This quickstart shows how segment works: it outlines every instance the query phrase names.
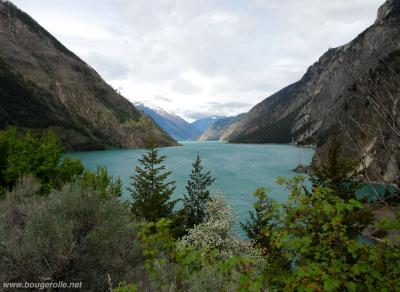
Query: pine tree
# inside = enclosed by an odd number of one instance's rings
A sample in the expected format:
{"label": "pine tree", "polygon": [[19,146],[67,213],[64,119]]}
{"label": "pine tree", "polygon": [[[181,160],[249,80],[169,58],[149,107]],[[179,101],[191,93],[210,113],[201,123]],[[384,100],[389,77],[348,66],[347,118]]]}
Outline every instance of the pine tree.
{"label": "pine tree", "polygon": [[195,161],[192,165],[192,170],[188,181],[186,187],[186,193],[184,194],[183,203],[184,206],[183,211],[185,219],[185,228],[188,229],[192,228],[194,226],[203,222],[207,214],[207,205],[210,200],[210,193],[208,187],[216,180],[211,175],[211,171],[204,172],[200,156],[197,156]]}
{"label": "pine tree", "polygon": [[132,181],[132,188],[127,189],[131,192],[132,202],[132,211],[135,216],[145,219],[151,222],[155,222],[162,218],[167,218],[172,216],[176,201],[171,201],[170,198],[175,190],[175,181],[167,181],[172,172],[167,170],[165,165],[163,163],[167,156],[159,156],[158,151],[154,146],[146,147],[147,152],[139,159],[140,165],[136,167],[136,174],[131,177]]}
{"label": "pine tree", "polygon": [[242,229],[246,232],[247,236],[251,239],[258,245],[263,248],[264,252],[270,252],[272,248],[272,243],[271,245],[272,237],[272,233],[275,228],[279,218],[279,211],[277,207],[277,203],[272,199],[268,198],[265,188],[260,188],[255,191],[254,196],[258,199],[254,205],[254,211],[249,212],[250,217],[245,224],[241,223]]}

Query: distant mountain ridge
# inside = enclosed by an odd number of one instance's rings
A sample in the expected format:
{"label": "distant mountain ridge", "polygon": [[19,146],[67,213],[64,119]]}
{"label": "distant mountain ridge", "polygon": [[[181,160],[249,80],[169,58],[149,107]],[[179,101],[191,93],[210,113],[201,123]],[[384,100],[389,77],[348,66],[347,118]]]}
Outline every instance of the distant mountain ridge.
{"label": "distant mountain ridge", "polygon": [[210,141],[211,140],[220,140],[221,136],[224,139],[230,125],[237,122],[240,118],[236,117],[213,116],[202,118],[191,123],[188,122],[176,114],[171,113],[148,101],[142,101],[138,102],[134,102],[134,105],[148,116],[164,130],[175,139],[183,141],[188,140]]}
{"label": "distant mountain ridge", "polygon": [[226,116],[209,116],[211,117],[207,117],[199,119],[191,123],[194,126],[202,133],[203,133],[211,126],[217,121],[221,119],[226,118]]}
{"label": "distant mountain ridge", "polygon": [[[365,90],[374,90],[369,85],[361,92],[363,80],[376,78],[373,82],[377,87],[381,86],[380,90],[385,90],[381,84],[388,81],[393,82],[400,82],[400,56],[400,38],[400,0],[388,0],[379,10],[376,22],[348,44],[328,51],[313,65],[308,70],[301,80],[285,88],[269,97],[251,109],[240,121],[232,132],[227,135],[227,140],[233,143],[293,143],[299,145],[312,146],[318,148],[313,163],[319,164],[326,158],[332,138],[335,134],[344,147],[344,156],[351,158],[360,157],[362,161],[360,168],[366,168],[372,179],[390,182],[398,178],[400,157],[389,157],[385,153],[380,137],[365,134],[363,129],[373,128],[377,122],[377,115],[370,104],[366,100]],[[380,102],[384,105],[391,102],[387,94],[382,94]],[[383,64],[388,64],[394,68],[390,73],[387,69],[382,72]],[[386,142],[395,139],[385,134]],[[380,72],[378,81],[376,72]]]}
{"label": "distant mountain ridge", "polygon": [[201,141],[222,141],[226,139],[231,133],[235,128],[237,124],[245,115],[246,114],[241,114],[237,116],[236,116],[217,119],[214,123],[210,125],[204,133],[200,136],[198,140]]}
{"label": "distant mountain ridge", "polygon": [[87,150],[113,148],[142,147],[149,138],[160,146],[178,145],[175,141],[150,119],[135,108],[132,104],[113,89],[88,65],[64,46],[27,14],[9,2],[0,0],[0,128],[15,126],[24,130],[31,129],[38,131],[54,128],[67,150]]}
{"label": "distant mountain ridge", "polygon": [[163,129],[176,140],[195,140],[201,135],[201,131],[197,128],[192,125],[182,118],[175,114],[170,113],[159,107],[147,102],[134,102],[135,106],[140,110],[150,117]]}

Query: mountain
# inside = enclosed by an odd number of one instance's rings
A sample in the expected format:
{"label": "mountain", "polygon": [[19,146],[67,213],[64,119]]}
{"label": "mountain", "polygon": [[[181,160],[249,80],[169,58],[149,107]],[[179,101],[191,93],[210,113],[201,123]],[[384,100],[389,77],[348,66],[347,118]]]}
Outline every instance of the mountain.
{"label": "mountain", "polygon": [[227,118],[224,116],[210,116],[212,117],[208,117],[197,120],[191,123],[191,125],[195,126],[201,133],[203,133],[213,124],[218,120],[223,118]]}
{"label": "mountain", "polygon": [[237,124],[245,114],[239,114],[241,115],[231,117],[221,118],[217,120],[200,136],[198,140],[203,141],[215,141],[219,140],[221,141],[226,139],[226,137],[230,135],[231,131],[233,131],[235,128]]}
{"label": "mountain", "polygon": [[[343,144],[343,157],[363,159],[360,168],[367,169],[371,178],[390,182],[398,177],[400,156],[385,154],[386,142],[390,142],[392,147],[398,147],[398,138],[388,131],[392,126],[388,124],[380,128],[381,134],[367,130],[376,128],[381,118],[394,118],[394,123],[398,125],[398,104],[400,72],[400,0],[388,0],[379,10],[376,22],[347,45],[328,50],[318,61],[310,67],[300,81],[290,85],[259,103],[244,116],[227,138],[231,143],[294,143],[298,145],[312,146],[317,148],[313,163],[320,164],[327,156],[329,146],[334,136]],[[371,102],[371,96],[375,96],[377,101]],[[392,105],[391,109],[384,111],[388,105]],[[391,94],[388,89],[393,89]]]}
{"label": "mountain", "polygon": [[159,126],[176,140],[194,140],[198,138],[201,133],[198,129],[186,121],[182,118],[174,114],[168,112],[163,109],[147,103],[138,102],[134,103],[136,107],[154,120]]}
{"label": "mountain", "polygon": [[24,130],[29,129],[36,131],[52,128],[56,131],[67,150],[80,150],[99,149],[119,147],[142,147],[147,139],[153,139],[160,147],[178,144],[148,117],[134,107],[130,102],[120,95],[111,87],[88,65],[64,46],[27,14],[20,10],[10,2],[0,0],[0,128],[15,126]]}

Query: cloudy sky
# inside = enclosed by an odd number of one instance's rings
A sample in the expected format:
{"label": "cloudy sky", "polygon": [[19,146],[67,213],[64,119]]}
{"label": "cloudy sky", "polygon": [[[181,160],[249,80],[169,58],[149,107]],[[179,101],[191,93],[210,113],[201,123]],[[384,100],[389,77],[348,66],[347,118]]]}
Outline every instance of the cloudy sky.
{"label": "cloudy sky", "polygon": [[301,78],[308,66],[315,62],[329,48],[345,44],[374,22],[377,10],[384,0],[165,0],[12,0],[15,4],[32,16],[63,43],[99,72],[104,79],[131,101],[148,101],[191,120],[211,115],[234,115],[248,110],[257,103],[283,87]]}

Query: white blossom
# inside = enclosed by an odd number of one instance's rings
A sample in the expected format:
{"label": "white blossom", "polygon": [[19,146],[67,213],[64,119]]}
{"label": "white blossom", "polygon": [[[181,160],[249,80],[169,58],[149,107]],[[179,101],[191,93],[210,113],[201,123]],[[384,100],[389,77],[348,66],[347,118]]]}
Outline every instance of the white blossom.
{"label": "white blossom", "polygon": [[249,242],[241,240],[236,237],[233,229],[234,225],[234,217],[232,214],[231,209],[227,203],[225,198],[221,193],[216,196],[209,202],[207,210],[209,215],[206,221],[193,227],[186,236],[184,236],[178,244],[178,249],[182,249],[190,246],[200,250],[212,250],[217,249],[220,253],[220,258],[225,259],[234,256],[256,256],[258,253]]}

